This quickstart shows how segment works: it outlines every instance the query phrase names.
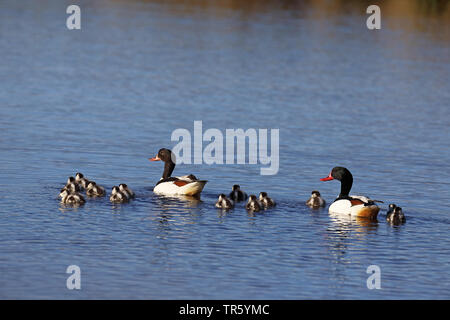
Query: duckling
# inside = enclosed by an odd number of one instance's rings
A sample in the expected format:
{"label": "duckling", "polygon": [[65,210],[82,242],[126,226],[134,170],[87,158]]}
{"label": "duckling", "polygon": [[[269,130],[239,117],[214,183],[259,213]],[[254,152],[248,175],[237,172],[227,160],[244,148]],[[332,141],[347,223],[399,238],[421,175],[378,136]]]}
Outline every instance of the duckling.
{"label": "duckling", "polygon": [[239,185],[235,184],[237,185],[233,185],[232,190],[233,191],[229,194],[229,198],[235,202],[238,202],[243,201],[247,199],[247,194],[243,191],[241,190]]}
{"label": "duckling", "polygon": [[87,196],[92,197],[97,197],[104,196],[105,194],[105,189],[94,182],[92,181],[90,181],[87,186],[86,193]]}
{"label": "duckling", "polygon": [[387,215],[386,220],[390,223],[394,225],[398,225],[404,223],[406,220],[401,207],[398,207],[394,204],[390,204],[389,206],[389,210]]}
{"label": "duckling", "polygon": [[225,209],[229,209],[233,208],[234,204],[235,203],[231,200],[227,198],[225,194],[220,194],[218,200],[215,205],[215,207]]}
{"label": "duckling", "polygon": [[388,217],[392,212],[393,214],[393,212],[396,207],[396,205],[394,204],[389,204],[387,214]]}
{"label": "duckling", "polygon": [[75,176],[75,179],[77,182],[85,177],[84,176],[82,173],[77,172]]}
{"label": "duckling", "polygon": [[69,184],[73,183],[77,184],[76,179],[72,176],[70,176],[67,180],[66,185]]}
{"label": "duckling", "polygon": [[128,199],[126,195],[120,191],[119,187],[115,186],[112,189],[111,195],[110,197],[110,201],[114,203],[119,203],[128,202]]}
{"label": "duckling", "polygon": [[316,190],[313,190],[310,198],[307,202],[306,200],[306,205],[307,205],[312,208],[315,209],[322,207],[323,207],[326,205],[326,201],[322,198],[320,192]]}
{"label": "duckling", "polygon": [[272,198],[268,197],[267,193],[265,192],[260,192],[259,197],[259,202],[266,208],[272,207],[276,205],[275,201]]}
{"label": "duckling", "polygon": [[85,178],[82,178],[78,180],[78,184],[80,188],[81,189],[82,189],[86,190],[90,181],[89,180]]}
{"label": "duckling", "polygon": [[248,201],[246,205],[246,209],[250,211],[257,212],[261,210],[261,205],[258,200],[256,196],[254,195],[250,195]]}
{"label": "duckling", "polygon": [[82,205],[86,202],[85,201],[84,197],[77,192],[73,193],[70,193],[67,189],[63,191],[62,191],[60,195],[62,197],[61,202],[61,203],[71,205]]}
{"label": "duckling", "polygon": [[119,190],[123,193],[129,198],[133,198],[135,197],[135,193],[125,184],[120,184],[119,186]]}
{"label": "duckling", "polygon": [[79,185],[73,182],[69,182],[71,183],[67,183],[61,190],[61,191],[66,190],[70,193],[72,193],[79,192],[80,190]]}
{"label": "duckling", "polygon": [[81,188],[86,190],[89,183],[89,180],[87,178],[86,179],[82,173],[76,173],[75,180],[75,181],[80,187]]}

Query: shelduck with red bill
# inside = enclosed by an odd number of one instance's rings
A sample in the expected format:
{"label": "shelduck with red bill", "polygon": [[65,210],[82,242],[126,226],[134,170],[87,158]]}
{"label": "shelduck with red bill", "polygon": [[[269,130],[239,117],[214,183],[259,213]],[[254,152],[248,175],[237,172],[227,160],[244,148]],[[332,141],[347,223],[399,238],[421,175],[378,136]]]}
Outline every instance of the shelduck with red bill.
{"label": "shelduck with red bill", "polygon": [[341,167],[334,167],[328,176],[319,180],[324,181],[337,180],[341,182],[341,191],[337,199],[330,205],[329,210],[330,213],[344,214],[357,217],[363,217],[372,219],[376,219],[380,209],[375,203],[374,201],[364,196],[349,195],[353,182],[353,177],[351,173],[347,168]]}
{"label": "shelduck with red bill", "polygon": [[153,190],[155,193],[167,195],[177,195],[198,196],[202,191],[204,187],[207,182],[206,180],[199,180],[192,174],[184,176],[176,177],[170,177],[175,167],[176,160],[171,150],[165,148],[161,148],[158,152],[157,156],[149,159],[151,161],[162,161],[165,163],[162,177],[156,185]]}

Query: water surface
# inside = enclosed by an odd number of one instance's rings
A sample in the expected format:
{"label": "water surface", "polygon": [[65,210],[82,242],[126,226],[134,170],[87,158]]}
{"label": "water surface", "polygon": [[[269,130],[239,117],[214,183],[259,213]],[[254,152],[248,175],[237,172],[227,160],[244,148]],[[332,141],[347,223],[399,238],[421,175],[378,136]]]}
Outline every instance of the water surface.
{"label": "water surface", "polygon": [[[384,5],[382,31],[369,31],[365,26],[365,6],[357,1],[325,8],[311,2],[290,6],[241,6],[232,1],[215,5],[141,1],[109,1],[81,2],[82,30],[69,32],[65,26],[66,1],[2,1],[0,8],[0,204],[0,298],[233,299],[450,299],[449,181],[450,69],[448,11],[427,11],[411,1],[397,9],[390,0]],[[162,147],[174,147],[170,134],[179,127],[192,131],[194,120],[202,120],[204,129],[251,128],[280,128],[280,170],[275,176],[260,176],[260,165],[179,165],[173,174],[192,174],[209,181],[199,202],[155,196],[151,190],[161,175],[163,165],[146,160]],[[351,221],[329,215],[327,209],[311,210],[303,204],[312,190],[318,189],[329,203],[339,194],[338,182],[319,182],[336,165],[347,166],[355,177],[353,192],[385,201],[377,222]],[[137,199],[126,205],[111,205],[107,198],[90,200],[81,208],[61,208],[56,195],[68,176],[80,172],[108,188],[124,181],[137,193]],[[240,206],[225,214],[213,208],[218,193],[228,192],[236,182],[249,193],[267,192],[279,203],[275,209],[251,216]],[[386,204],[393,202],[405,208],[407,224],[395,228],[385,223]],[[77,264],[82,270],[82,291],[66,289],[66,266]],[[368,265],[380,266],[382,290],[368,290],[366,284]]]}

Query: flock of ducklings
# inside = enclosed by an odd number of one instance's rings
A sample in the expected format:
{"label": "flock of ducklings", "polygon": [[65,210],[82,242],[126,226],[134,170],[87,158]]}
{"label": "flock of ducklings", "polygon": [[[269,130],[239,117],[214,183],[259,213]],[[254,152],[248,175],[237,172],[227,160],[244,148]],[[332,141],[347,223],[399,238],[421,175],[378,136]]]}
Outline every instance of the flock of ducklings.
{"label": "flock of ducklings", "polygon": [[215,205],[215,207],[224,209],[226,210],[234,208],[235,203],[245,201],[248,197],[248,200],[246,204],[246,208],[248,211],[257,212],[263,209],[267,209],[276,205],[274,200],[268,196],[266,192],[260,192],[258,199],[255,195],[246,196],[248,195],[245,192],[241,190],[239,185],[233,185],[232,190],[228,197],[224,193],[220,194],[218,200]]}
{"label": "flock of ducklings", "polygon": [[[59,196],[61,199],[61,203],[67,205],[78,206],[83,205],[86,201],[81,192],[84,190],[87,197],[92,198],[106,196],[105,188],[99,185],[95,182],[84,177],[83,173],[76,173],[75,178],[71,176],[68,179],[65,186],[61,190]],[[109,200],[114,203],[122,203],[127,202],[135,196],[134,192],[125,184],[121,184],[118,186],[113,186]]]}
{"label": "flock of ducklings", "polygon": [[[98,197],[102,197],[106,195],[105,189],[95,182],[84,177],[83,173],[76,173],[75,177],[69,177],[65,185],[61,190],[59,195],[63,204],[76,206],[83,205],[86,201],[80,192],[84,190],[87,197],[91,198]],[[248,200],[245,206],[248,211],[256,212],[273,207],[277,204],[266,192],[260,192],[258,198],[254,195],[248,196],[237,184],[234,185],[228,197],[222,193],[215,204],[215,207],[227,210],[232,209],[236,203]],[[109,200],[114,203],[122,203],[127,202],[135,197],[135,193],[125,184],[121,184],[118,186],[113,186]],[[399,207],[394,204],[389,204],[389,208],[387,212],[386,220],[390,223],[396,225],[403,224],[406,220],[401,207]],[[325,207],[326,202],[321,196],[319,191],[315,190],[311,192],[311,197],[306,201],[306,205],[314,209]]]}
{"label": "flock of ducklings", "polygon": [[[248,201],[245,206],[248,211],[255,212],[275,206],[276,204],[274,200],[268,196],[266,192],[260,192],[258,199],[254,194],[247,197],[247,194],[242,190],[241,190],[239,185],[233,185],[232,190],[228,197],[222,193],[215,204],[215,207],[227,210],[234,208],[235,203],[243,201],[248,198]],[[399,207],[394,204],[390,204],[387,213],[386,220],[390,223],[396,225],[403,224],[406,220],[401,207]],[[314,189],[311,193],[311,197],[306,201],[306,205],[313,209],[318,209],[326,206],[326,201],[321,196],[320,192]]]}

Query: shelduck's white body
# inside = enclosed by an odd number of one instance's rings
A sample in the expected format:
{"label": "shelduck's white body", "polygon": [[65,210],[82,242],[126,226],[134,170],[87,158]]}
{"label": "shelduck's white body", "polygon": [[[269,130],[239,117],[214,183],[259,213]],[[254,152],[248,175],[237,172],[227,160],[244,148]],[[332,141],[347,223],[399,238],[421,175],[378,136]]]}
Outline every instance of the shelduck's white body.
{"label": "shelduck's white body", "polygon": [[207,182],[206,180],[193,180],[186,177],[188,176],[176,177],[179,180],[172,181],[162,182],[158,184],[154,187],[153,191],[158,194],[173,195],[183,195],[192,196],[197,195],[201,193],[204,187]]}
{"label": "shelduck's white body", "polygon": [[364,196],[350,195],[350,199],[340,199],[332,203],[329,208],[329,212],[333,213],[349,215],[353,217],[372,217],[377,215],[380,209],[377,205],[371,204],[372,200]]}

